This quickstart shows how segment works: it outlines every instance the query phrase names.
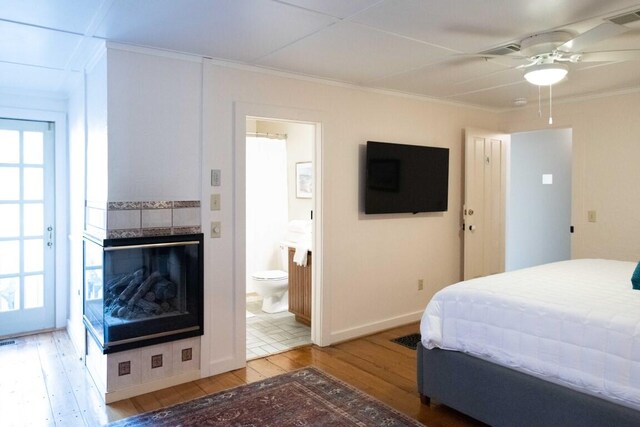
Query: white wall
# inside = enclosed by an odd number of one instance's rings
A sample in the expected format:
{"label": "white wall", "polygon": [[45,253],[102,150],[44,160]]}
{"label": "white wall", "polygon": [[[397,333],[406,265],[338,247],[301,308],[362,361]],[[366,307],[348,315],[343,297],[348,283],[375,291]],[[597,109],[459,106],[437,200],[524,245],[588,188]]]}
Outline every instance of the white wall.
{"label": "white wall", "polygon": [[84,227],[85,185],[85,147],[86,137],[84,76],[77,81],[68,101],[69,155],[68,161],[69,175],[69,263],[70,267],[69,280],[69,320],[67,328],[71,339],[80,355],[85,355],[85,330],[82,319],[83,311],[83,249],[82,236]]}
{"label": "white wall", "polygon": [[282,264],[280,243],[284,238],[288,220],[287,193],[287,149],[285,140],[261,137],[246,136],[246,230],[246,260],[247,286],[246,293],[255,292],[251,275],[259,271],[272,270],[286,270],[286,266]]}
{"label": "white wall", "polygon": [[[507,200],[505,269],[508,271],[571,258],[571,237],[570,233],[571,217],[571,129],[553,129],[530,132],[514,133],[511,137],[509,182]],[[542,175],[551,175],[551,184],[543,184]]]}
{"label": "white wall", "polygon": [[[461,267],[460,215],[462,180],[462,136],[464,126],[496,128],[497,116],[493,113],[345,87],[322,84],[244,70],[224,68],[212,63],[205,63],[204,74],[203,169],[219,168],[222,172],[222,187],[211,189],[203,179],[205,199],[212,190],[222,193],[222,211],[205,215],[204,220],[221,220],[223,238],[207,241],[205,276],[211,292],[210,333],[211,373],[240,363],[245,313],[236,316],[235,302],[237,297],[235,286],[243,281],[234,274],[234,254],[244,253],[237,246],[243,242],[234,240],[234,233],[242,236],[242,218],[234,209],[235,191],[233,179],[235,168],[236,132],[241,135],[245,128],[235,129],[238,111],[267,111],[260,117],[322,122],[322,156],[324,223],[323,246],[325,298],[322,316],[328,341],[336,341],[418,319],[428,300],[437,290],[460,279]],[[365,216],[361,208],[361,181],[364,145],[368,139],[376,140],[447,147],[451,148],[449,212],[440,214]],[[419,278],[425,278],[425,291],[416,290]]]}
{"label": "white wall", "polygon": [[200,200],[200,151],[202,67],[199,58],[184,56],[164,57],[122,50],[108,45],[108,161],[109,201],[184,200]]}
{"label": "white wall", "polygon": [[310,162],[313,156],[313,152],[315,135],[315,126],[310,124],[259,120],[255,122],[255,132],[282,134],[287,134],[287,172],[288,202],[288,216],[289,220],[310,220],[313,203],[312,199],[296,198],[296,163],[303,162]]}
{"label": "white wall", "polygon": [[[577,103],[554,103],[554,128],[572,128],[573,150],[572,189],[572,223],[575,227],[575,232],[572,236],[572,258],[601,258],[637,261],[640,257],[640,185],[640,169],[637,161],[640,157],[640,145],[637,138],[640,133],[640,92],[631,93],[601,98],[587,99]],[[539,119],[534,107],[502,113],[502,129],[511,132],[527,131],[550,128],[544,119]],[[591,223],[586,220],[589,209],[597,212],[597,222]]]}
{"label": "white wall", "polygon": [[98,202],[106,202],[108,198],[108,121],[108,104],[107,93],[108,89],[107,78],[107,61],[106,52],[104,51],[87,69],[85,75],[86,107],[86,200]]}

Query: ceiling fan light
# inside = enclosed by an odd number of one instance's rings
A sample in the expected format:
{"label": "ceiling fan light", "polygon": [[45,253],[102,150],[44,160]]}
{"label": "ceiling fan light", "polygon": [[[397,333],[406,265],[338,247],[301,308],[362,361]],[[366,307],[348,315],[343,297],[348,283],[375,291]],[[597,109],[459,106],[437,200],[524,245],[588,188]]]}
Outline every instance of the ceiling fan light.
{"label": "ceiling fan light", "polygon": [[557,83],[564,79],[568,72],[568,68],[566,65],[557,63],[550,63],[546,64],[542,64],[534,65],[528,69],[524,76],[529,83],[540,86],[549,86]]}

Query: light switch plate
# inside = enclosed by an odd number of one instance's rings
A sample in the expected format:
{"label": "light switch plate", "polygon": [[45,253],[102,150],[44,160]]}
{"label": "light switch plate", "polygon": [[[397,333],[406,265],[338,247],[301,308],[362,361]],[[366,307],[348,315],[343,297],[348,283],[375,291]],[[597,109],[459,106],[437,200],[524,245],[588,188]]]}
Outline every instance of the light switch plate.
{"label": "light switch plate", "polygon": [[221,209],[220,202],[220,194],[215,193],[217,194],[211,194],[210,199],[210,210],[213,211],[217,211]]}
{"label": "light switch plate", "polygon": [[211,169],[211,186],[212,186],[216,187],[221,185],[221,171],[217,169],[213,169],[212,171]]}
{"label": "light switch plate", "polygon": [[213,221],[215,222],[211,222],[211,238],[220,238],[221,236],[221,223],[218,221]]}

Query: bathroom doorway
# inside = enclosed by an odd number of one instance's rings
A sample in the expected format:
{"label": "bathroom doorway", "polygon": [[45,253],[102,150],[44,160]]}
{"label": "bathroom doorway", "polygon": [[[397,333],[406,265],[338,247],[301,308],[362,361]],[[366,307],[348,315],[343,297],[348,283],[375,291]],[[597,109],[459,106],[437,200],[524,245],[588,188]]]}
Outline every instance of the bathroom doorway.
{"label": "bathroom doorway", "polygon": [[246,118],[246,337],[246,360],[263,357],[312,343],[311,330],[312,283],[311,279],[313,214],[313,157],[316,128],[314,124],[250,117]]}

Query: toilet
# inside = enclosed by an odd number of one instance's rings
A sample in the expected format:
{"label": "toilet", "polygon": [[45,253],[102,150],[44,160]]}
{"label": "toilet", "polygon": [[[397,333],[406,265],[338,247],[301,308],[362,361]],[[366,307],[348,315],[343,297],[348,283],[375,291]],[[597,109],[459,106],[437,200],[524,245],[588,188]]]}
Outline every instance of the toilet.
{"label": "toilet", "polygon": [[268,313],[278,313],[288,310],[288,274],[286,270],[288,269],[288,246],[280,244],[281,260],[281,265],[284,270],[267,270],[254,272],[251,276],[256,293],[263,297],[262,311]]}

